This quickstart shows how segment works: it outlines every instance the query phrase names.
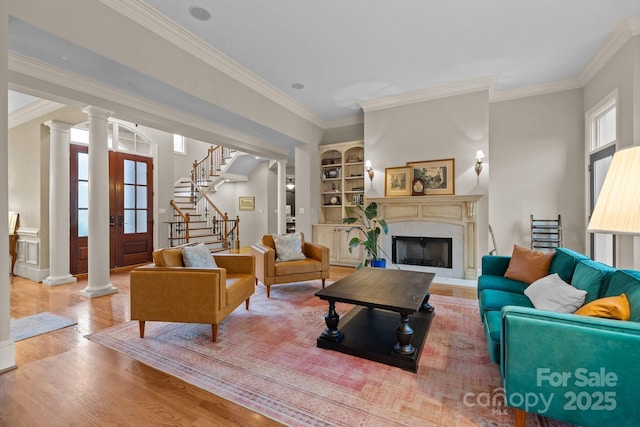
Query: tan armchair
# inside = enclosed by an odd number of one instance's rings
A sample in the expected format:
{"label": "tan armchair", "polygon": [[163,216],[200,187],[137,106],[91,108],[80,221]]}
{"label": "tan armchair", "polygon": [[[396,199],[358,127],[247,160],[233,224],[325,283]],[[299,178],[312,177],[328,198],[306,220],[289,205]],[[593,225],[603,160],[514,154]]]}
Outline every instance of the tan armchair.
{"label": "tan armchair", "polygon": [[212,325],[212,341],[217,341],[217,325],[243,302],[248,310],[250,297],[255,291],[255,280],[254,259],[253,255],[213,255],[218,268],[212,269],[185,267],[182,261],[181,248],[169,248],[154,251],[153,256],[154,263],[134,269],[130,274],[131,320],[139,320],[140,336],[144,337],[145,321],[200,323]]}
{"label": "tan armchair", "polygon": [[270,287],[274,284],[297,282],[316,279],[321,279],[323,289],[325,286],[325,281],[329,276],[329,249],[324,246],[304,241],[304,236],[302,236],[302,251],[307,258],[303,260],[287,261],[276,261],[275,243],[271,235],[264,235],[260,241],[252,245],[252,252],[256,261],[256,286],[259,279],[267,288],[267,297],[270,298]]}

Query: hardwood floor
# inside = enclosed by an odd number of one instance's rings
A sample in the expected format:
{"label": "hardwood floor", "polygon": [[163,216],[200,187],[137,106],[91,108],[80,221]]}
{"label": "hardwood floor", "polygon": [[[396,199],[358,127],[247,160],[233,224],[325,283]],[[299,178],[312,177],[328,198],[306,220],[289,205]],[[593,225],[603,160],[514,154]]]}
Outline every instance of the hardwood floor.
{"label": "hardwood floor", "polygon": [[[135,426],[148,425],[237,426],[277,426],[281,424],[159,371],[85,338],[85,335],[129,320],[129,270],[111,273],[111,283],[120,290],[117,294],[91,299],[80,296],[80,291],[88,285],[86,279],[79,279],[78,283],[51,287],[18,277],[11,278],[11,318],[19,318],[47,311],[77,320],[77,325],[16,342],[16,357],[18,368],[0,374],[0,426],[63,426],[110,425]],[[444,285],[432,284],[431,293],[475,299],[476,289]],[[331,267],[330,280],[334,281],[349,274],[353,269],[345,267]]]}

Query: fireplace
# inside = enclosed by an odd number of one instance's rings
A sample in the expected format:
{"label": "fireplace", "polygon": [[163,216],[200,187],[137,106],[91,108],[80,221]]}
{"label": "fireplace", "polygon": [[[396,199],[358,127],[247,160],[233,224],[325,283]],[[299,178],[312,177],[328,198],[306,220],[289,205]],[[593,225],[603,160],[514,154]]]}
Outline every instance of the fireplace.
{"label": "fireplace", "polygon": [[452,269],[452,258],[453,238],[408,236],[392,236],[392,263],[399,264],[432,267]]}
{"label": "fireplace", "polygon": [[[388,225],[389,233],[381,236],[380,243],[384,257],[388,260],[387,265],[396,261],[406,270],[433,272],[440,276],[473,280],[477,278],[477,246],[478,245],[476,207],[481,195],[449,195],[451,196],[395,197],[367,198],[368,202],[377,202],[379,215],[385,219]],[[426,237],[437,238],[435,248],[429,249],[431,253],[436,252],[443,254],[438,261],[429,260],[433,255],[428,256],[419,265],[402,264],[400,257],[411,258],[410,262],[414,262],[412,258],[422,258],[422,249],[419,239]],[[392,236],[403,236],[418,239],[419,256],[398,254],[397,237],[395,242],[396,252],[394,259]],[[425,265],[427,263],[447,264],[447,268]],[[448,248],[442,249],[443,238],[450,242]]]}

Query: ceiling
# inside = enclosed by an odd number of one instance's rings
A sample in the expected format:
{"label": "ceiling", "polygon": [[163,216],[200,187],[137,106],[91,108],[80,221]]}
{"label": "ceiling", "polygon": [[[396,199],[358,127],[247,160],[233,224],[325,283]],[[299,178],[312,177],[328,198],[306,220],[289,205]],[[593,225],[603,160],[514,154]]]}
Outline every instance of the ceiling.
{"label": "ceiling", "polygon": [[[209,0],[146,0],[150,5],[274,86],[305,105],[323,119],[328,121],[361,115],[359,102],[445,84],[497,75],[495,90],[507,90],[576,77],[620,20],[640,15],[640,0],[532,0],[524,1],[502,0],[399,0],[325,0],[231,1]],[[190,15],[189,10],[194,5],[209,11],[209,21],[201,21]],[[293,89],[295,83],[304,84],[304,89]]]}
{"label": "ceiling", "polygon": [[[303,106],[329,128],[362,120],[362,102],[445,85],[490,77],[495,78],[494,92],[499,93],[577,77],[621,20],[640,16],[640,0],[532,0],[524,1],[502,0],[398,0],[394,1],[372,0],[276,0],[272,1],[192,0],[139,0],[135,1],[101,0],[104,4],[121,5],[146,4],[216,49],[291,100]],[[8,45],[11,51],[153,100],[208,119],[213,117],[234,129],[289,150],[296,144],[295,138],[192,96],[83,47],[80,41],[63,39],[32,24],[44,18],[26,19],[38,12],[16,1],[9,6],[18,10],[22,19],[10,18]],[[10,112],[30,101],[20,96],[10,95]],[[208,20],[196,19],[189,10],[196,6],[195,16],[210,15]]]}

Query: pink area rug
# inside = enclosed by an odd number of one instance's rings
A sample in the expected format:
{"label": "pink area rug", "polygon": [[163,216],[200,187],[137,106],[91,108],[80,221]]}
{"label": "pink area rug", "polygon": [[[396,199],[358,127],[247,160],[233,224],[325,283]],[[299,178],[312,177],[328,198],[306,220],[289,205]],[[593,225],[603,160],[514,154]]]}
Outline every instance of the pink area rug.
{"label": "pink area rug", "polygon": [[[116,350],[144,363],[285,424],[295,426],[508,426],[514,424],[513,411],[503,406],[499,368],[489,360],[476,301],[433,295],[430,301],[435,308],[435,315],[422,353],[417,374],[393,367],[316,347],[316,339],[325,328],[324,317],[328,304],[313,295],[321,287],[318,280],[305,283],[273,286],[269,300],[263,287],[258,287],[247,312],[242,305],[219,325],[218,342],[211,342],[210,325],[147,322],[145,339],[138,338],[138,322],[128,322],[88,336],[92,340]],[[528,414],[527,426],[558,425],[551,421]],[[352,306],[336,303],[337,312],[343,317]]]}

